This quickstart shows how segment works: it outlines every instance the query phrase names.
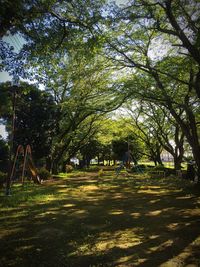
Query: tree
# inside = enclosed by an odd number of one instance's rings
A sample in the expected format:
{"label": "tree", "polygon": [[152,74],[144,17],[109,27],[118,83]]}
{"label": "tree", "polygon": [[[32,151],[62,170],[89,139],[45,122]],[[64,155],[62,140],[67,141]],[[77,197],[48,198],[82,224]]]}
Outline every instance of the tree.
{"label": "tree", "polygon": [[[126,8],[117,11],[117,15],[114,20],[112,18],[112,29],[116,33],[113,35],[105,33],[106,36],[108,57],[113,61],[117,68],[120,66],[125,69],[128,75],[122,77],[120,82],[122,89],[131,91],[133,98],[146,100],[163,106],[168,109],[186,137],[191,146],[196,163],[198,167],[198,175],[200,178],[200,145],[198,135],[198,122],[199,100],[197,92],[197,87],[194,91],[195,84],[198,79],[197,57],[194,61],[191,55],[192,51],[187,47],[189,53],[184,53],[176,47],[180,47],[180,43],[176,44],[176,41],[180,41],[180,34],[175,37],[170,35],[170,31],[162,34],[157,26],[157,22],[152,15],[154,15],[161,20],[163,13],[167,9],[161,10],[173,2],[166,0],[163,5],[159,2],[151,1],[134,1]],[[167,27],[173,27],[167,19],[161,22],[164,24],[158,24],[164,28]],[[156,43],[160,53],[156,54],[153,48]],[[196,41],[198,38],[198,29],[192,39]],[[176,5],[175,11],[178,10]],[[198,28],[198,21],[196,27]],[[181,113],[178,112],[182,109]]]}
{"label": "tree", "polygon": [[0,171],[2,172],[6,172],[8,167],[8,147],[7,142],[0,137]]}
{"label": "tree", "polygon": [[[112,86],[117,86],[108,80],[113,76],[112,70],[108,70],[107,61],[101,56],[97,55],[97,51],[102,47],[94,45],[97,41],[94,37],[93,31],[96,26],[96,22],[102,19],[102,10],[104,1],[95,1],[91,0],[86,2],[78,1],[63,2],[53,1],[43,1],[40,6],[35,6],[35,1],[28,5],[21,1],[21,11],[25,10],[23,22],[18,21],[9,26],[13,33],[21,33],[26,42],[18,55],[12,53],[8,58],[9,47],[3,55],[3,62],[6,66],[6,70],[25,78],[32,79],[44,84],[46,90],[51,92],[58,107],[61,115],[58,125],[56,135],[53,139],[51,157],[52,160],[51,165],[55,173],[64,158],[68,158],[66,151],[73,150],[71,145],[81,143],[76,140],[79,130],[84,126],[86,121],[92,121],[94,116],[99,114],[108,112],[120,106],[126,96],[120,92],[113,92]],[[16,16],[20,15],[17,9]]]}
{"label": "tree", "polygon": [[83,164],[89,168],[91,159],[95,158],[97,156],[99,151],[100,145],[97,140],[93,139],[92,139],[81,148],[80,151],[81,157],[82,155]]}
{"label": "tree", "polygon": [[160,155],[163,148],[172,155],[174,159],[174,166],[177,170],[181,169],[181,162],[183,161],[184,149],[184,135],[181,130],[180,127],[173,118],[168,110],[164,107],[147,102],[142,101],[137,104],[137,108],[132,109],[129,104],[128,110],[131,117],[133,121],[131,122],[134,126],[136,125],[139,131],[138,138],[142,139],[145,143],[151,156],[149,157],[154,160],[155,164],[162,164]]}
{"label": "tree", "polygon": [[[53,167],[53,171],[56,172],[66,151],[69,151],[72,143],[77,150],[79,149],[78,143],[81,142],[74,141],[82,128],[86,129],[85,139],[88,134],[88,130],[92,131],[94,122],[96,120],[102,115],[118,108],[127,96],[126,94],[122,94],[118,92],[113,91],[112,78],[113,72],[106,69],[107,65],[100,56],[91,58],[81,53],[78,59],[73,53],[65,59],[63,58],[62,64],[54,64],[48,68],[44,66],[40,66],[46,73],[49,80],[47,83],[47,90],[53,94],[54,98],[60,109],[61,114],[61,118],[59,122],[59,130],[54,142],[54,146],[52,151]],[[86,122],[88,122],[89,128],[84,126]],[[82,131],[84,137],[85,131]]]}
{"label": "tree", "polygon": [[58,57],[62,54],[67,55],[69,49],[74,49],[75,53],[81,48],[85,47],[88,53],[94,42],[91,30],[95,25],[97,21],[101,19],[101,14],[104,4],[104,0],[98,1],[91,0],[87,1],[78,0],[66,1],[47,0],[41,1],[31,1],[17,0],[14,4],[13,1],[7,0],[3,5],[0,14],[0,36],[13,36],[21,43],[19,52],[14,51],[13,47],[7,43],[6,38],[0,41],[0,54],[2,61],[0,65],[1,69],[9,72],[11,76],[16,75],[31,80],[35,79],[39,82],[44,81],[43,73],[36,72],[32,71],[36,68],[37,63],[38,64],[46,63],[51,59]]}
{"label": "tree", "polygon": [[97,155],[98,154],[99,144],[95,137],[99,129],[99,122],[102,118],[102,116],[100,115],[94,115],[96,114],[89,116],[82,121],[80,123],[74,130],[67,133],[65,135],[66,144],[66,145],[62,151],[62,157],[61,157],[59,162],[62,162],[63,166],[64,167],[67,163],[69,164],[71,158],[73,157],[81,154],[83,158],[85,164],[89,167],[90,161],[92,157]]}
{"label": "tree", "polygon": [[133,161],[135,165],[141,157],[143,148],[141,142],[140,142],[135,134],[134,128],[130,126],[129,120],[128,119],[120,118],[119,117],[114,120],[115,128],[116,129],[113,133],[112,142],[112,150],[114,155],[114,159],[117,160],[121,160],[121,162],[124,158],[125,152],[130,151],[132,157],[132,161]]}
{"label": "tree", "polygon": [[66,1],[60,2],[56,0],[32,1],[17,0],[14,2],[10,0],[6,0],[2,6],[0,13],[1,17],[0,24],[1,28],[0,35],[2,37],[9,31],[13,33],[19,32],[23,34],[26,38],[30,38],[35,41],[41,40],[43,37],[45,41],[49,38],[51,38],[53,33],[55,34],[59,32],[61,33],[59,37],[54,37],[60,39],[60,42],[56,44],[61,44],[64,39],[68,37],[69,32],[71,33],[76,32],[80,29],[88,29],[93,26],[100,17],[100,11],[103,5],[104,1],[99,1],[97,2],[92,0],[88,1]]}
{"label": "tree", "polygon": [[[16,98],[15,111],[14,146],[14,150],[16,150],[17,146],[21,144],[21,145],[25,146],[29,144],[32,148],[33,156],[36,162],[39,162],[40,159],[47,159],[51,151],[52,139],[54,135],[56,130],[57,120],[59,119],[56,106],[51,95],[46,92],[38,90],[34,85],[30,85],[25,83],[21,83],[18,88]],[[2,115],[6,122],[7,129],[10,135],[10,116],[3,114]],[[9,98],[9,83],[7,83],[7,92]],[[2,88],[5,89],[4,84],[1,84]]]}
{"label": "tree", "polygon": [[199,35],[200,31],[200,23],[199,18],[200,12],[200,8],[198,4],[198,1],[194,0],[189,1],[185,0],[184,1],[180,0],[177,1],[167,0],[164,1],[154,1],[150,4],[146,1],[140,1],[142,6],[150,17],[152,21],[153,27],[156,31],[161,33],[166,34],[173,40],[173,45],[176,45],[178,48],[178,52],[189,58],[191,57],[196,64],[193,64],[192,69],[193,73],[191,79],[192,77],[191,85],[200,99],[200,39]]}
{"label": "tree", "polygon": [[149,118],[150,117],[145,117],[142,111],[143,110],[141,106],[140,106],[136,109],[132,109],[129,104],[128,109],[129,117],[131,118],[127,120],[127,123],[134,129],[134,133],[138,140],[143,144],[143,148],[140,152],[142,155],[153,161],[155,165],[160,164],[158,165],[162,165],[161,154],[163,148],[161,144],[157,138],[157,133],[155,127],[154,128]]}

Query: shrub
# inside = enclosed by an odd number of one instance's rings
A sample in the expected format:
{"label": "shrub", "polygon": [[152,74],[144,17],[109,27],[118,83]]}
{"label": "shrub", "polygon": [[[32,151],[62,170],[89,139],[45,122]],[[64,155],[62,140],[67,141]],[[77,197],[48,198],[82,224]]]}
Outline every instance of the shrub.
{"label": "shrub", "polygon": [[52,177],[51,176],[50,172],[45,168],[43,167],[38,170],[38,174],[41,180],[47,180]]}
{"label": "shrub", "polygon": [[65,167],[65,169],[67,173],[71,173],[73,170],[74,169],[72,165],[67,164]]}

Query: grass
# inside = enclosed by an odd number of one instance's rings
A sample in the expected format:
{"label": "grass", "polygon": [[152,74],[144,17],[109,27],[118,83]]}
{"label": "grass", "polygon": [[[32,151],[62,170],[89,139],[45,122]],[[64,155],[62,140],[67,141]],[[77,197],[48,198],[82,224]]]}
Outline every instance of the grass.
{"label": "grass", "polygon": [[[171,161],[163,161],[163,163],[164,167],[169,168],[174,168],[174,163]],[[139,164],[147,165],[150,166],[155,167],[155,165],[153,161],[139,161]],[[186,162],[182,162],[181,164],[182,168],[182,170],[186,170],[187,168],[187,164]]]}
{"label": "grass", "polygon": [[100,176],[98,172],[80,172],[63,175],[53,181],[47,182],[40,186],[26,183],[24,189],[17,185],[12,188],[12,197],[6,197],[1,192],[0,219],[0,257],[1,255],[0,266],[25,267],[39,267],[120,266],[159,266],[163,267],[174,266],[200,266],[200,195],[196,187],[189,182],[180,180],[174,177],[162,179],[151,179],[146,175],[131,175],[122,170],[117,179],[112,171],[103,171]]}

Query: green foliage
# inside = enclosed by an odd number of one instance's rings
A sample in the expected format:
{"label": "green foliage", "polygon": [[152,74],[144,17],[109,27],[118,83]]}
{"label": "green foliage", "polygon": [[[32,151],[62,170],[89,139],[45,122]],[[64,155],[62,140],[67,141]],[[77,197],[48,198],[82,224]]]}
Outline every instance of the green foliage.
{"label": "green foliage", "polygon": [[38,169],[38,174],[41,180],[47,180],[51,178],[51,174],[50,173],[46,168],[42,167],[43,168]]}
{"label": "green foliage", "polygon": [[87,160],[87,159],[90,160],[96,156],[97,156],[98,152],[100,149],[101,144],[96,140],[89,140],[89,142],[84,146],[80,149],[80,152],[83,157],[83,158]]}
{"label": "green foliage", "polygon": [[[14,147],[16,148],[19,144],[26,145],[31,145],[32,150],[34,159],[37,160],[48,156],[50,153],[52,141],[52,138],[56,130],[58,117],[59,116],[56,105],[51,95],[48,93],[40,90],[33,85],[30,85],[26,83],[21,83],[18,88],[18,91],[16,95],[15,115],[15,126]],[[2,118],[6,121],[7,130],[10,131],[11,118],[3,114],[2,114]],[[9,90],[9,84],[7,84],[7,90]],[[1,84],[2,88],[4,88],[4,84]],[[4,104],[7,105],[7,103]]]}
{"label": "green foliage", "polygon": [[1,186],[6,182],[7,174],[3,172],[0,171],[0,186]]}
{"label": "green foliage", "polygon": [[7,83],[1,83],[0,86],[0,117],[5,119],[11,116],[12,108],[12,99],[13,89],[11,87],[11,83],[9,82],[5,82]]}
{"label": "green foliage", "polygon": [[128,149],[128,145],[127,141],[123,140],[115,140],[112,142],[112,146],[115,157],[115,159],[120,160],[122,160],[125,153]]}
{"label": "green foliage", "polygon": [[[169,143],[167,147],[173,152],[170,145],[171,136],[166,134],[161,138],[161,131],[155,131],[155,122],[144,119],[140,124],[142,130],[135,133],[134,127],[129,130],[122,122],[116,131],[114,123],[107,129],[98,127],[96,121],[101,120],[99,114],[104,114],[118,108],[127,98],[140,100],[149,102],[156,106],[165,106],[170,112],[183,131],[194,152],[199,145],[197,126],[199,123],[199,63],[199,24],[198,15],[199,7],[196,0],[186,1],[166,1],[162,4],[155,1],[130,0],[129,5],[125,8],[112,3],[106,6],[104,0],[70,1],[44,0],[35,5],[35,1],[27,3],[18,0],[14,3],[7,0],[0,13],[2,15],[0,36],[9,30],[13,33],[21,32],[27,41],[23,51],[19,56],[25,64],[24,72],[30,77],[44,83],[46,91],[51,92],[52,98],[45,93],[26,89],[21,94],[17,101],[15,146],[20,143],[31,144],[35,159],[47,157],[53,159],[56,168],[82,149],[83,158],[96,156],[110,157],[111,145],[113,140],[113,150],[117,158],[121,158],[125,152],[124,148],[128,139],[136,162],[140,158],[142,153],[156,162],[160,162],[161,143]],[[0,116],[6,116],[8,120],[11,113],[11,99],[6,92],[1,92],[2,97],[0,101]],[[172,133],[170,128],[159,120],[159,128],[163,127],[164,133]],[[55,102],[59,109],[59,114],[55,112]],[[199,149],[194,158],[199,159]],[[13,63],[12,70],[17,67]],[[8,131],[10,126],[7,120]],[[98,141],[96,146],[93,140]],[[90,145],[94,145],[92,151]],[[156,117],[160,116],[157,112]]]}
{"label": "green foliage", "polygon": [[2,139],[0,139],[0,171],[6,172],[7,171],[8,163],[8,146],[7,142]]}

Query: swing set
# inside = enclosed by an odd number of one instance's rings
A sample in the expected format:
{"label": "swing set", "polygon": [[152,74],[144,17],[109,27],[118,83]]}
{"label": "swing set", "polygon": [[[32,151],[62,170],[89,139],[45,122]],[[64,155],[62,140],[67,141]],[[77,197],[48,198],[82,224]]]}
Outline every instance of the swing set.
{"label": "swing set", "polygon": [[33,162],[31,149],[30,145],[27,145],[25,148],[21,145],[20,144],[17,148],[15,156],[14,161],[11,172],[10,181],[13,181],[14,179],[14,174],[16,174],[18,169],[18,173],[20,169],[20,161],[22,161],[22,169],[21,180],[23,186],[24,184],[25,171],[29,171],[31,175],[32,180],[37,184],[41,184],[41,180],[39,176],[38,175],[37,170]]}

